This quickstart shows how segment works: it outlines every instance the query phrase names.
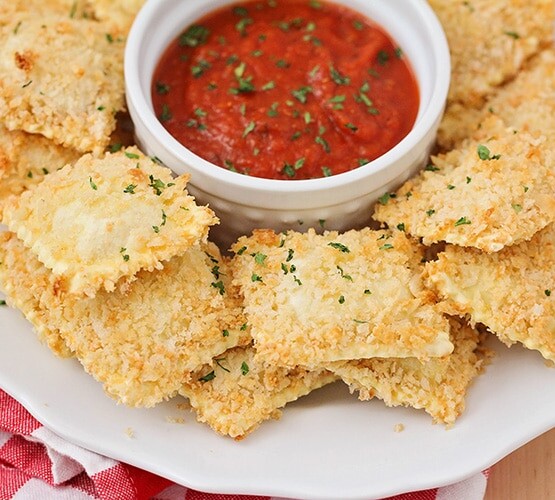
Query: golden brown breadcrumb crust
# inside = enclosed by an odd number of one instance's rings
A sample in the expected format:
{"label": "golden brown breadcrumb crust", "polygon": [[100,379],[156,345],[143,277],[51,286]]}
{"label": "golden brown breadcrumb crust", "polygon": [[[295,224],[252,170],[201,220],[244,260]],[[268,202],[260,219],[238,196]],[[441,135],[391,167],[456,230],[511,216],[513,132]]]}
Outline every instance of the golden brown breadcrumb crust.
{"label": "golden brown breadcrumb crust", "polygon": [[400,231],[375,231],[365,229],[341,234],[331,231],[319,236],[311,229],[305,235],[291,231],[283,236],[270,231],[255,231],[251,237],[243,237],[232,247],[236,255],[233,261],[234,281],[245,297],[245,310],[259,359],[271,364],[286,366],[319,366],[328,361],[374,357],[399,357],[414,356],[422,358],[447,355],[453,349],[448,337],[448,323],[437,311],[429,296],[423,289],[420,278],[423,248],[412,242]]}
{"label": "golden brown breadcrumb crust", "polygon": [[189,399],[191,406],[196,412],[199,421],[207,424],[217,432],[240,440],[254,430],[264,421],[271,418],[278,419],[281,415],[280,408],[312,391],[336,380],[336,376],[325,370],[308,371],[300,368],[290,369],[266,365],[257,360],[252,347],[231,349],[219,356],[211,365],[191,374],[179,392]]}
{"label": "golden brown breadcrumb crust", "polygon": [[528,348],[538,350],[547,359],[555,361],[555,228],[552,223],[528,242],[506,248],[498,253],[486,254],[474,249],[449,246],[439,256],[438,261],[427,263],[425,275],[426,282],[444,302],[443,307],[448,313],[462,316],[468,315],[473,323],[480,323],[486,326],[508,345],[519,342]]}
{"label": "golden brown breadcrumb crust", "polygon": [[504,247],[529,239],[538,231],[555,220],[555,154],[548,146],[546,138],[504,127],[500,120],[492,117],[485,124],[477,139],[469,139],[458,148],[446,154],[432,158],[432,164],[418,175],[407,182],[391,197],[376,206],[375,219],[396,228],[400,223],[410,235],[421,238],[426,245],[442,241],[459,245],[476,247],[488,252],[498,251]]}
{"label": "golden brown breadcrumb crust", "polygon": [[131,280],[140,269],[152,270],[161,267],[161,263],[183,252],[206,237],[209,226],[217,221],[209,208],[197,206],[185,190],[188,178],[184,176],[174,179],[170,170],[157,164],[155,160],[145,157],[136,147],[128,149],[98,159],[86,154],[73,166],[68,166],[47,176],[43,182],[18,198],[12,198],[4,208],[4,221],[55,275],[64,279],[67,292],[92,296],[101,288],[111,291],[120,278]]}
{"label": "golden brown breadcrumb crust", "polygon": [[452,354],[443,358],[435,358],[423,363],[415,358],[395,359],[379,359],[339,362],[326,367],[338,375],[349,385],[352,392],[358,391],[360,400],[368,400],[376,397],[384,401],[387,406],[408,406],[424,410],[432,416],[434,422],[451,426],[465,409],[465,395],[470,384],[483,370],[492,353],[480,345],[480,336],[477,331],[455,318],[450,318],[451,335],[455,348]]}

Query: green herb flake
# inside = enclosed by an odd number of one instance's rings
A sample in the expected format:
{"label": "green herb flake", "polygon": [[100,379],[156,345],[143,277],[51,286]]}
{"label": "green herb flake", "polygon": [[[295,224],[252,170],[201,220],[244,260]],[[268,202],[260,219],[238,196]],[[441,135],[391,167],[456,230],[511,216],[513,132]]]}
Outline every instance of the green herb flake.
{"label": "green herb flake", "polygon": [[364,25],[365,26],[363,22],[359,20],[354,20],[353,23],[352,22],[354,28],[358,31],[362,31],[364,29]]}
{"label": "green herb flake", "polygon": [[338,242],[331,242],[327,245],[343,253],[350,253],[350,249],[346,246]]}
{"label": "green herb flake", "polygon": [[466,217],[461,217],[461,218],[457,220],[454,224],[455,228],[456,227],[463,225],[467,225],[471,224],[471,221]]}
{"label": "green herb flake", "polygon": [[491,153],[489,149],[484,145],[479,145],[477,148],[477,153],[480,159],[485,161],[488,160],[497,160],[502,156],[498,154],[496,155],[491,155]]}
{"label": "green herb flake", "polygon": [[266,91],[271,90],[275,88],[275,82],[273,81],[269,81],[268,83],[264,84],[261,88],[261,90]]}
{"label": "green herb flake", "polygon": [[344,304],[345,300],[345,297],[342,295],[341,295],[338,300],[338,301],[340,304]]}
{"label": "green herb flake", "polygon": [[447,189],[449,190],[453,190],[457,187],[451,184],[449,184],[448,186],[447,184]]}
{"label": "green herb flake", "polygon": [[332,176],[332,172],[330,168],[326,166],[323,166],[322,169],[322,173],[324,177],[328,177]]}
{"label": "green herb flake", "polygon": [[268,256],[262,253],[258,252],[254,255],[254,258],[255,262],[259,265],[264,265],[265,262]]}
{"label": "green herb flake", "polygon": [[388,62],[390,58],[389,54],[385,51],[384,50],[380,50],[377,55],[377,60],[379,65],[383,66]]}
{"label": "green herb flake", "polygon": [[466,184],[468,184],[472,181],[471,177],[468,177],[467,175],[466,180]]}
{"label": "green herb flake", "polygon": [[92,177],[89,177],[89,184],[92,189],[96,191],[97,189],[98,191],[98,186],[96,184],[92,179]]}
{"label": "green herb flake", "polygon": [[252,273],[251,278],[251,282],[263,282],[262,277],[255,273]]}
{"label": "green herb flake", "polygon": [[129,194],[135,194],[135,190],[137,187],[137,185],[131,184],[129,184],[123,191],[124,193]]}
{"label": "green herb flake", "polygon": [[321,145],[325,152],[329,154],[331,151],[331,149],[327,141],[320,135],[316,137],[315,136],[314,142],[320,145]]}
{"label": "green herb flake", "polygon": [[293,90],[291,93],[297,100],[303,104],[307,103],[307,98],[308,94],[312,93],[313,91],[312,87],[308,86],[303,86],[296,90]]}
{"label": "green herb flake", "polygon": [[282,59],[278,59],[275,64],[279,68],[287,68],[291,65],[288,62]]}
{"label": "green herb flake", "polygon": [[247,34],[246,28],[254,22],[252,18],[248,17],[243,17],[241,20],[236,23],[235,28],[239,33],[244,38]]}
{"label": "green herb flake", "polygon": [[206,382],[205,383],[213,380],[216,376],[214,371],[212,371],[202,377],[199,378],[199,381],[204,382]]}
{"label": "green herb flake", "polygon": [[241,365],[241,372],[243,376],[246,376],[249,372],[249,367],[248,365],[244,360]]}
{"label": "green herb flake", "polygon": [[222,332],[222,336],[225,337],[229,337],[230,333],[229,330],[225,329]]}
{"label": "green herb flake", "polygon": [[395,247],[391,244],[387,243],[378,248],[380,249],[378,250],[390,250],[394,248]]}
{"label": "green herb flake", "polygon": [[351,80],[348,76],[342,75],[335,69],[333,65],[330,65],[330,75],[332,79],[336,84],[341,85],[349,85]]}
{"label": "green herb flake", "polygon": [[441,169],[432,164],[428,164],[425,168],[425,171],[436,172],[440,170]]}
{"label": "green herb flake", "polygon": [[518,204],[511,204],[512,207],[516,213],[520,213],[521,212],[523,208],[522,205]]}
{"label": "green herb flake", "polygon": [[387,204],[391,198],[395,198],[395,195],[393,195],[390,193],[385,193],[385,194],[378,198],[378,202],[382,205],[387,205]]}
{"label": "green herb flake", "polygon": [[254,121],[251,121],[245,128],[243,132],[242,137],[243,139],[247,137],[250,133],[254,131],[256,127],[256,125]]}
{"label": "green herb flake", "polygon": [[172,115],[167,104],[164,103],[162,106],[162,111],[159,118],[162,122],[166,122],[172,119]]}
{"label": "green herb flake", "polygon": [[544,289],[544,292],[547,297],[551,296],[551,291],[550,289],[546,289],[545,291]]}
{"label": "green herb flake", "polygon": [[220,281],[212,282],[211,285],[212,287],[217,289],[220,295],[224,295],[225,293],[225,286],[223,282],[224,281],[218,280]]}
{"label": "green herb flake", "polygon": [[405,232],[406,228],[404,223],[400,223],[396,226],[399,231]]}
{"label": "green herb flake", "polygon": [[354,132],[358,131],[358,127],[353,124],[349,122],[345,124],[345,127]]}
{"label": "green herb flake", "polygon": [[344,270],[338,265],[335,267],[337,268],[339,272],[341,277],[347,280],[352,282],[353,280],[353,278],[349,275],[344,273]]}
{"label": "green herb flake", "polygon": [[504,34],[516,40],[520,39],[520,35],[515,31],[510,30],[507,30],[503,31]]}
{"label": "green herb flake", "polygon": [[124,261],[127,262],[131,259],[130,258],[129,254],[125,253],[127,252],[127,249],[125,247],[121,247],[120,249],[120,253]]}
{"label": "green herb flake", "polygon": [[0,299],[0,306],[5,306],[7,305],[6,301],[2,299],[1,301]]}
{"label": "green herb flake", "polygon": [[401,48],[400,47],[396,47],[395,50],[395,56],[399,59],[401,59],[403,55],[403,52]]}
{"label": "green herb flake", "polygon": [[435,214],[437,212],[433,209],[430,209],[426,211],[426,214],[429,216],[431,216]]}
{"label": "green herb flake", "polygon": [[179,46],[196,47],[205,44],[211,32],[205,27],[197,24],[193,24],[184,32],[180,36],[178,42]]}

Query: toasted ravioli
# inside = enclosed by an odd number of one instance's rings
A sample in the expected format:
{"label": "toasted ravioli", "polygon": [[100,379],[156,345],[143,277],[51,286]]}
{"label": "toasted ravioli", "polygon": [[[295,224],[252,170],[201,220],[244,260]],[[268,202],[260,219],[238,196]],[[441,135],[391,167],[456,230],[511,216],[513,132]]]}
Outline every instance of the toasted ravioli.
{"label": "toasted ravioli", "polygon": [[55,354],[61,357],[70,357],[72,354],[62,337],[60,331],[54,326],[52,318],[52,311],[60,305],[56,291],[56,282],[39,261],[34,258],[13,233],[5,232],[0,232],[0,289],[6,296],[6,300],[9,306],[19,309],[34,327],[40,340],[46,344]]}
{"label": "toasted ravioli", "polygon": [[59,144],[84,152],[92,151],[99,154],[108,145],[111,133],[115,127],[115,113],[124,107],[123,61],[124,41],[107,35],[105,28],[98,23],[56,14],[37,15],[32,13],[13,16],[10,22],[0,28],[0,122],[8,129],[41,134]]}
{"label": "toasted ravioli", "polygon": [[234,280],[245,297],[245,309],[258,356],[269,364],[291,367],[298,366],[313,367],[329,361],[375,357],[401,357],[414,356],[420,358],[447,355],[453,347],[449,340],[447,321],[436,310],[428,295],[423,290],[420,277],[423,248],[412,242],[401,232],[364,230],[339,234],[333,231],[318,236],[312,229],[306,234],[291,232],[284,236],[268,231],[255,231],[251,237],[243,237],[232,247],[236,255],[233,260]]}
{"label": "toasted ravioli", "polygon": [[491,353],[480,346],[480,336],[478,332],[458,319],[452,318],[450,322],[451,326],[451,336],[455,347],[452,354],[443,358],[435,358],[423,363],[415,358],[395,359],[379,359],[337,362],[327,367],[338,375],[349,385],[352,392],[358,391],[360,400],[369,400],[376,397],[384,401],[387,406],[408,406],[424,410],[433,417],[434,422],[452,425],[465,409],[465,395],[468,387],[476,376],[480,374]]}
{"label": "toasted ravioli", "polygon": [[298,368],[292,370],[263,364],[256,359],[253,347],[231,349],[214,360],[213,364],[189,375],[188,379],[179,391],[181,395],[189,398],[192,408],[196,411],[198,420],[209,425],[215,431],[236,439],[241,439],[258,427],[262,422],[271,418],[278,419],[281,415],[280,408],[306,394],[336,380],[336,376],[325,370],[320,369],[313,372]]}
{"label": "toasted ravioli", "polygon": [[185,373],[198,369],[228,348],[250,342],[238,296],[229,282],[227,265],[213,245],[192,248],[180,257],[176,257],[166,264],[163,270],[152,272],[142,271],[138,280],[129,285],[126,290],[110,293],[102,291],[94,298],[84,299],[65,294],[58,281],[14,235],[6,235],[2,244],[3,259],[0,268],[0,285],[7,295],[10,303],[20,308],[51,347],[59,351],[61,340],[73,351],[88,373],[102,383],[107,393],[116,400],[127,405],[149,407],[174,395],[182,384]]}
{"label": "toasted ravioli", "polygon": [[552,140],[555,135],[555,51],[547,48],[531,60],[515,79],[497,90],[487,101],[484,106],[478,109],[467,107],[459,103],[455,103],[449,106],[439,129],[438,142],[443,149],[451,149],[459,144],[467,137],[483,126],[482,122],[490,115],[494,114],[502,119],[510,126],[520,131],[543,134]]}
{"label": "toasted ravioli", "polygon": [[479,107],[484,103],[484,98],[492,93],[495,87],[514,77],[527,59],[552,42],[554,12],[552,0],[472,0],[467,2],[448,0],[430,0],[430,4],[440,19],[449,42],[452,60],[452,78],[448,101],[461,103],[469,107]]}
{"label": "toasted ravioli", "polygon": [[546,137],[537,137],[509,128],[505,129],[499,120],[492,118],[485,124],[481,139],[468,140],[457,149],[433,159],[433,164],[414,178],[405,183],[394,196],[377,205],[374,218],[393,227],[402,224],[408,233],[421,238],[426,245],[441,241],[464,246],[473,246],[488,252],[498,251],[505,247],[528,239],[555,219],[555,191],[554,154],[546,145]]}
{"label": "toasted ravioli", "polygon": [[451,314],[468,315],[473,323],[482,323],[508,345],[519,342],[530,349],[537,350],[547,359],[555,361],[555,229],[552,223],[528,242],[507,248],[496,254],[486,254],[474,249],[447,246],[445,252],[440,254],[438,260],[427,264],[425,276],[426,282],[444,302],[442,307]]}
{"label": "toasted ravioli", "polygon": [[10,199],[4,210],[5,222],[55,275],[63,279],[65,288],[69,293],[93,295],[102,287],[111,292],[120,278],[131,279],[141,269],[151,270],[162,267],[162,262],[182,253],[206,237],[208,226],[217,220],[208,208],[197,206],[185,190],[187,177],[172,178],[171,171],[142,154],[134,147],[98,159],[86,154],[73,166],[69,166],[47,176],[43,182],[20,197]]}
{"label": "toasted ravioli", "polygon": [[70,163],[74,163],[81,155],[75,150],[62,147],[39,135],[29,134],[19,131],[10,132],[0,125],[0,221],[4,202],[9,196],[18,195],[42,181],[47,174],[55,171]]}

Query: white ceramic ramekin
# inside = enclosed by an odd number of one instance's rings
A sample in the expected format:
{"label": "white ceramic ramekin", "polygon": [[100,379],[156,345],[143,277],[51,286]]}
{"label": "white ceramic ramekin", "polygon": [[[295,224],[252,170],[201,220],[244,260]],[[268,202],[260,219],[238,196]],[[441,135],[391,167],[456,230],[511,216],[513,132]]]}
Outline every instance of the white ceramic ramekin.
{"label": "white ceramic ramekin", "polygon": [[302,230],[311,227],[344,230],[363,225],[368,221],[377,198],[400,185],[424,164],[434,143],[439,123],[443,113],[450,80],[450,61],[448,45],[441,25],[426,0],[334,0],[367,16],[385,29],[403,50],[411,63],[419,85],[421,102],[416,122],[411,132],[395,147],[379,158],[352,171],[329,177],[307,180],[271,180],[247,176],[232,172],[208,162],[190,151],[173,138],[155,116],[151,98],[151,79],[159,58],[166,48],[186,27],[213,10],[237,0],[149,0],[138,15],[128,38],[125,55],[125,77],[128,108],[135,126],[137,141],[146,153],[157,157],[178,174],[191,173],[189,189],[201,204],[208,203],[220,218],[221,224],[211,236],[225,246],[255,228],[293,229]]}

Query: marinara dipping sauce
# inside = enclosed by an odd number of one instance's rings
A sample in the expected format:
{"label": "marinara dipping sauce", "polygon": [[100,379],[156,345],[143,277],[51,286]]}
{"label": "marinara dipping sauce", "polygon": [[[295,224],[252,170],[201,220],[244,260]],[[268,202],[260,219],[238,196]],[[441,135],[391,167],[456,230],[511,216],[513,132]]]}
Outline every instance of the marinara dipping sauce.
{"label": "marinara dipping sauce", "polygon": [[196,154],[215,164],[238,173],[272,179],[308,179],[334,175],[354,169],[380,156],[392,148],[408,134],[415,121],[419,105],[419,90],[412,71],[402,51],[382,29],[360,14],[345,7],[316,0],[261,0],[234,4],[213,12],[187,28],[168,48],[161,58],[153,78],[152,95],[156,114],[173,137]]}

